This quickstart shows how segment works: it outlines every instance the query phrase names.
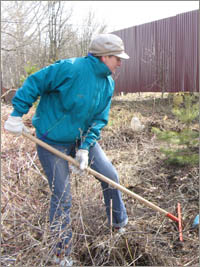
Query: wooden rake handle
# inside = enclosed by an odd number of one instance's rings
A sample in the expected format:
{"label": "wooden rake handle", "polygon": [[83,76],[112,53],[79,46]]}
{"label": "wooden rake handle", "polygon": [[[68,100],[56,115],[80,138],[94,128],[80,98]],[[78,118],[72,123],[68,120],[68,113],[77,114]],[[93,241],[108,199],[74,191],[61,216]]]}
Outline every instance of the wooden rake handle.
{"label": "wooden rake handle", "polygon": [[[103,175],[102,175],[89,167],[85,170],[89,173],[93,175],[103,181],[109,184],[113,187],[120,190],[121,191],[136,199],[145,205],[148,206],[154,210],[168,217],[172,220],[178,222],[179,222],[179,219],[170,213],[163,209],[162,209],[149,201],[131,191],[119,184],[115,182]],[[35,143],[39,145],[58,156],[63,159],[78,167],[79,167],[79,163],[74,159],[72,157],[68,156],[54,148],[46,143],[35,137],[27,133],[23,132],[22,134],[29,139]]]}

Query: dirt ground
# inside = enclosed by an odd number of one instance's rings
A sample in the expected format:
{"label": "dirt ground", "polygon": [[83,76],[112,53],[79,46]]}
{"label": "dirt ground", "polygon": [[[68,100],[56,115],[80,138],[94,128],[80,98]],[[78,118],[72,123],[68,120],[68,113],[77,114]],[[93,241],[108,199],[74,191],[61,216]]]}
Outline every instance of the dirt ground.
{"label": "dirt ground", "polygon": [[[181,207],[183,238],[183,242],[180,242],[178,224],[162,214],[154,210],[128,195],[122,194],[129,218],[129,222],[124,235],[119,235],[111,231],[107,224],[102,194],[100,184],[94,177],[86,174],[82,177],[71,175],[73,202],[72,214],[73,244],[72,255],[77,262],[77,266],[198,266],[199,260],[199,228],[192,229],[192,223],[195,217],[199,212],[199,166],[179,166],[166,164],[163,156],[159,150],[162,144],[150,130],[154,126],[164,129],[177,129],[181,127],[180,123],[175,118],[171,112],[172,104],[171,98],[167,95],[162,98],[160,94],[129,94],[122,96],[115,96],[112,103],[109,122],[102,132],[102,138],[99,142],[120,175],[120,184],[159,207],[176,216],[178,203]],[[22,137],[15,137],[6,133],[2,127],[2,146],[1,211],[2,233],[1,262],[2,266],[50,266],[51,249],[55,240],[51,235],[48,226],[48,213],[50,193],[47,182],[37,157],[35,146],[31,141]],[[140,118],[145,127],[141,133],[134,133],[131,129],[130,124],[131,118],[135,115]],[[10,105],[2,103],[2,125],[12,109]],[[31,118],[34,112],[33,107],[28,115],[23,116],[25,123],[34,135],[34,130],[31,126]],[[197,120],[192,127],[199,131],[199,125]]]}

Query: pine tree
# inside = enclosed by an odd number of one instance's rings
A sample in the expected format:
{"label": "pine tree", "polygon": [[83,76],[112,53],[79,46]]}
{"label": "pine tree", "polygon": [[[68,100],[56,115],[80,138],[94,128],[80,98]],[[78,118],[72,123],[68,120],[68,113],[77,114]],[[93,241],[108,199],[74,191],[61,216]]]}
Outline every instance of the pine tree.
{"label": "pine tree", "polygon": [[179,122],[183,124],[183,128],[179,131],[163,130],[163,131],[156,127],[152,127],[152,132],[156,134],[159,140],[165,141],[167,148],[161,147],[160,151],[165,154],[167,162],[171,164],[185,165],[192,164],[190,165],[198,164],[199,160],[199,131],[191,128],[193,122],[198,118],[199,114],[199,103],[194,103],[194,95],[186,93],[183,96],[182,101],[174,101],[174,106],[172,112],[178,120]]}

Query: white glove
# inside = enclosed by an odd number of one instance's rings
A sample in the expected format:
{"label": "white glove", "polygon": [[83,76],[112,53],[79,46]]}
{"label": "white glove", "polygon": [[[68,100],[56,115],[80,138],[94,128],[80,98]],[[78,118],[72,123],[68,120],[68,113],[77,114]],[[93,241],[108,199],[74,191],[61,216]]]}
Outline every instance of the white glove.
{"label": "white glove", "polygon": [[22,134],[23,131],[27,133],[29,133],[29,131],[25,126],[23,123],[22,118],[17,116],[12,116],[10,115],[6,121],[4,125],[4,129],[12,133],[13,134],[18,135]]}
{"label": "white glove", "polygon": [[79,149],[76,154],[76,158],[75,158],[80,164],[80,166],[79,166],[81,170],[83,170],[87,168],[88,166],[88,150],[80,149]]}

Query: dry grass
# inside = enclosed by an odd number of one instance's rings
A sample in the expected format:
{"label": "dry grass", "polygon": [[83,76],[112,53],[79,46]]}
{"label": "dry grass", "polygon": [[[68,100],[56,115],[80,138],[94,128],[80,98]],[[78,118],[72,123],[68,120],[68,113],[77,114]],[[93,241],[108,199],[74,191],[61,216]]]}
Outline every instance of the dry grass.
{"label": "dry grass", "polygon": [[[72,255],[77,261],[77,266],[194,266],[198,264],[198,229],[192,230],[191,225],[194,218],[199,211],[199,186],[198,167],[188,167],[168,166],[164,164],[163,157],[159,152],[160,144],[151,133],[151,127],[156,125],[161,128],[173,129],[181,126],[174,119],[170,111],[171,102],[169,98],[165,97],[161,99],[160,94],[130,94],[114,97],[110,114],[109,125],[103,130],[101,144],[110,159],[116,167],[120,175],[121,184],[155,204],[177,216],[177,202],[181,203],[183,226],[183,236],[184,242],[180,242],[177,224],[169,219],[145,206],[129,196],[123,195],[129,218],[129,223],[126,234],[121,236],[111,233],[107,224],[102,194],[99,183],[91,176],[78,177],[72,174],[72,183],[73,205],[72,211],[73,247]],[[54,266],[49,263],[52,253],[52,249],[56,242],[49,230],[48,212],[50,193],[47,181],[44,175],[36,154],[35,145],[22,137],[14,137],[4,132],[2,126],[2,147],[1,202],[1,231],[2,235],[1,246],[1,266]],[[145,125],[144,131],[140,134],[133,133],[130,128],[130,121],[133,115],[138,115]],[[2,104],[2,125],[12,109],[10,105]],[[30,121],[34,108],[24,119],[27,126],[31,125]],[[192,125],[198,129],[198,124]],[[35,131],[31,128],[32,133]]]}

